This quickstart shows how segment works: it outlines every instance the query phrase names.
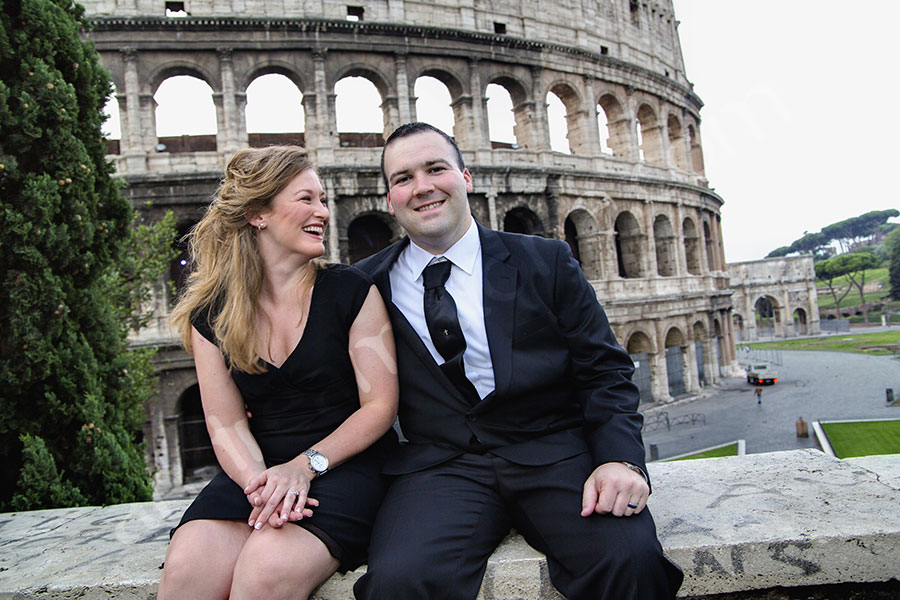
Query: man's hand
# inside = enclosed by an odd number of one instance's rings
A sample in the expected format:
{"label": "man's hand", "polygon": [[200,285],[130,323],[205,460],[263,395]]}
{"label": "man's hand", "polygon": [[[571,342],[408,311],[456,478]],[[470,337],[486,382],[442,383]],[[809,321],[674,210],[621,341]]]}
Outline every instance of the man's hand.
{"label": "man's hand", "polygon": [[586,517],[595,512],[599,514],[611,514],[618,517],[636,514],[642,511],[649,495],[649,487],[642,475],[619,462],[612,462],[601,465],[595,469],[587,479],[584,485],[581,516]]}

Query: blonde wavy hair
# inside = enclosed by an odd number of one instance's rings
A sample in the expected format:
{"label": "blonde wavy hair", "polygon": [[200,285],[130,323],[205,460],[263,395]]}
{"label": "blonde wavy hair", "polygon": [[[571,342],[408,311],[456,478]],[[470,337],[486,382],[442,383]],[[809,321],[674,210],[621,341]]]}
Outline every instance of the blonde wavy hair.
{"label": "blonde wavy hair", "polygon": [[[192,271],[170,317],[171,326],[181,337],[187,351],[192,354],[191,333],[191,318],[211,308],[211,324],[219,346],[231,367],[250,373],[260,373],[265,371],[259,349],[263,346],[263,337],[257,327],[257,302],[263,282],[264,266],[257,245],[258,230],[249,223],[248,219],[266,210],[275,196],[285,188],[292,179],[313,166],[305,149],[298,146],[273,146],[264,148],[251,148],[238,151],[227,165],[224,178],[205,214],[186,236],[191,259]],[[322,267],[321,261],[311,261],[307,274],[301,285],[312,285],[316,270]]]}

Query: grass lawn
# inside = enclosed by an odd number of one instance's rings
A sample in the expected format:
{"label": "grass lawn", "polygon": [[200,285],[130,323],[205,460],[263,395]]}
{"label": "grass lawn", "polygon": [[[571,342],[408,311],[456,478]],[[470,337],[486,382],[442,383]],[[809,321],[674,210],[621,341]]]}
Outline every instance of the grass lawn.
{"label": "grass lawn", "polygon": [[822,423],[823,428],[838,458],[900,453],[900,420],[884,421],[833,423]]}
{"label": "grass lawn", "polygon": [[774,342],[750,343],[751,348],[766,349],[795,350],[827,351],[846,352],[879,355],[891,355],[900,353],[900,331],[886,331],[882,332],[842,335],[805,339],[796,339]]}
{"label": "grass lawn", "polygon": [[673,462],[677,461],[698,459],[731,456],[738,456],[738,444],[736,441],[735,443],[701,452],[670,460]]}

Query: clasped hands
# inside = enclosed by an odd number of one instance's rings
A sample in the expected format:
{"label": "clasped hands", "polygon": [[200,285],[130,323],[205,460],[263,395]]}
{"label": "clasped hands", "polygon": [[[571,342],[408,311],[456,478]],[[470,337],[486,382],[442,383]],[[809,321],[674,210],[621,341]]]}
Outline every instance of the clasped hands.
{"label": "clasped hands", "polygon": [[611,514],[618,517],[634,515],[641,512],[646,505],[649,494],[649,485],[641,474],[627,467],[624,463],[616,462],[611,462],[600,465],[593,471],[584,484],[581,516],[586,517],[594,513],[603,514]]}
{"label": "clasped hands", "polygon": [[253,507],[247,524],[257,530],[267,524],[277,529],[289,521],[296,521],[313,515],[312,508],[319,504],[316,499],[307,496],[313,476],[308,464],[308,457],[301,455],[293,460],[267,469],[250,480],[243,490],[249,502]]}

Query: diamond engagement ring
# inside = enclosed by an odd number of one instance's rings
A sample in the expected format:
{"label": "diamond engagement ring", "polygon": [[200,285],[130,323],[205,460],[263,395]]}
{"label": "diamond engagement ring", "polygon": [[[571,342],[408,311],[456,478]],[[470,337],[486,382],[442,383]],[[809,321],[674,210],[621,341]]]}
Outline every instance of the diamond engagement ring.
{"label": "diamond engagement ring", "polygon": [[295,490],[291,490],[287,492],[288,495],[292,495],[299,496],[300,492]]}

